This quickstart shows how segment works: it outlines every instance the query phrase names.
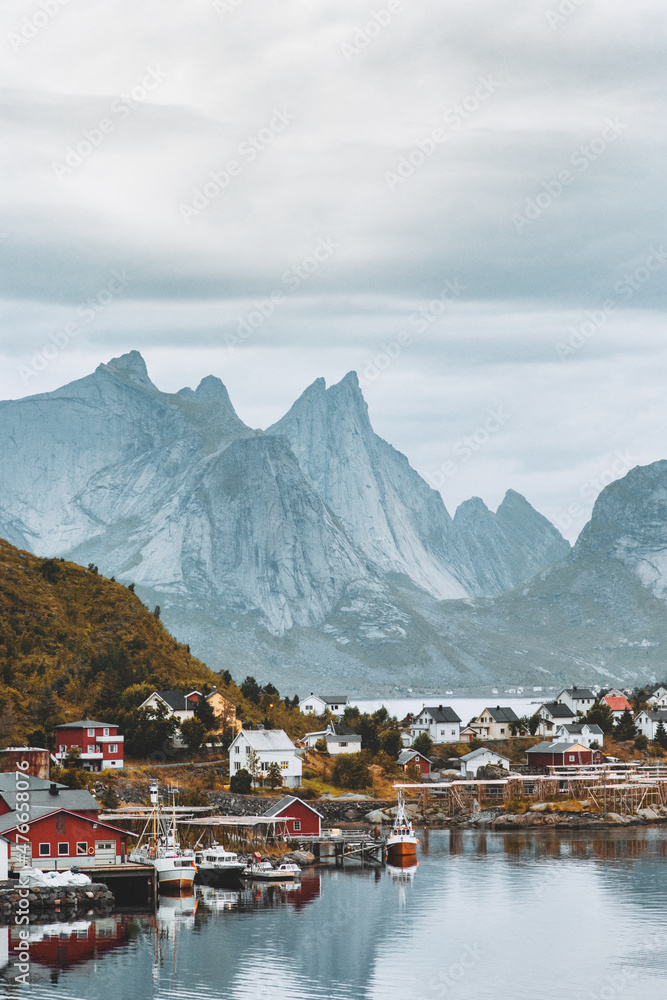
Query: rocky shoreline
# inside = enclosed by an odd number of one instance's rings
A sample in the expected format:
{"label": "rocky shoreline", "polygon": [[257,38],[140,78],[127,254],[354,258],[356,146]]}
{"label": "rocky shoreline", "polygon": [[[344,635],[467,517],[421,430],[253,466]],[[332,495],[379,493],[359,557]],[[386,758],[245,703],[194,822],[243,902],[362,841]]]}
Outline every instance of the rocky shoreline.
{"label": "rocky shoreline", "polygon": [[107,886],[101,883],[94,883],[84,886],[52,887],[21,887],[17,880],[14,884],[0,889],[0,922],[7,922],[7,918],[13,919],[27,913],[31,919],[47,911],[51,914],[58,914],[66,911],[69,918],[76,912],[94,910],[107,912],[113,908],[115,900]]}

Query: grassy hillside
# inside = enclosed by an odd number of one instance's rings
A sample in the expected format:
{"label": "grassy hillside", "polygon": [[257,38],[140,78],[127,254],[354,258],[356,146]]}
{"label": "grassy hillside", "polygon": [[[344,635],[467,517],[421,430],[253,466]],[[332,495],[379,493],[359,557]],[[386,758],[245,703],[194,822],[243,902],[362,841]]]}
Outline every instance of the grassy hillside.
{"label": "grassy hillside", "polygon": [[66,561],[39,558],[0,539],[0,745],[28,741],[50,745],[53,725],[87,716],[113,722],[140,703],[152,690],[217,686],[237,704],[239,718],[282,726],[295,735],[308,726],[297,710],[288,708],[276,696],[262,695],[256,702],[245,699],[226,671],[214,673],[168,633],[157,617],[129,588],[100,576],[94,567],[87,569]]}

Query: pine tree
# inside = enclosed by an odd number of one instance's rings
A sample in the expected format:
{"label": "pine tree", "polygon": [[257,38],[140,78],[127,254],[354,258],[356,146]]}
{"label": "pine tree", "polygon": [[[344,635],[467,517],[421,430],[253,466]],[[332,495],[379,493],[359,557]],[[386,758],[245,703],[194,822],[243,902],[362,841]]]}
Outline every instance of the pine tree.
{"label": "pine tree", "polygon": [[667,749],[667,729],[666,731],[662,718],[659,722],[655,732],[655,740],[662,749]]}

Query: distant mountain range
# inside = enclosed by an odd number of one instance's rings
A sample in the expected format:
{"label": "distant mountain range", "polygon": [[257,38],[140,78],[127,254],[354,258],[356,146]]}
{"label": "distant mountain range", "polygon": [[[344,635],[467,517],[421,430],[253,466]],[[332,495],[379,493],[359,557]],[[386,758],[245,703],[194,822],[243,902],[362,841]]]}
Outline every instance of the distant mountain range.
{"label": "distant mountain range", "polygon": [[553,525],[511,489],[494,515],[477,497],[463,503],[451,519],[441,498],[394,448],[374,433],[355,373],[327,389],[322,378],[311,384],[282,419],[264,432],[249,428],[237,417],[223,383],[211,375],[193,389],[167,395],[153,386],[141,356],[134,351],[100,366],[93,374],[50,393],[0,403],[0,535],[17,546],[45,556],[64,556],[136,585],[145,600],[161,604],[164,623],[214,669],[226,666],[236,677],[249,672],[296,689],[319,682],[360,691],[471,685],[501,681],[590,680],[660,674],[667,564],[667,462],[634,471],[602,492],[591,520],[573,550]]}

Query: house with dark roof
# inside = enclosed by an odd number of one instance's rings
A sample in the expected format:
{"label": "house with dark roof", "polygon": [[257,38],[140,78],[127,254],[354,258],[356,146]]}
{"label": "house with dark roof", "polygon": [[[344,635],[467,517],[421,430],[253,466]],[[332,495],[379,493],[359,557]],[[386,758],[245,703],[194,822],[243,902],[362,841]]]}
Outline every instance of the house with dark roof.
{"label": "house with dark roof", "polygon": [[547,738],[552,737],[558,725],[574,723],[576,715],[568,705],[558,702],[552,702],[541,704],[536,713],[540,720],[538,725],[537,734]]}
{"label": "house with dark roof", "polygon": [[118,724],[91,720],[87,718],[55,727],[56,760],[61,764],[73,748],[78,748],[82,765],[86,770],[97,771],[122,768],[124,764],[124,736],[118,734]]}
{"label": "house with dark roof", "polygon": [[496,706],[495,708],[487,707],[474,719],[468,725],[478,733],[478,738],[487,739],[506,739],[512,737],[514,728],[517,736],[522,734],[517,727],[519,722],[519,718],[511,707],[503,706]]}
{"label": "house with dark roof", "polygon": [[267,818],[282,819],[285,824],[284,830],[288,836],[299,837],[321,836],[322,815],[311,804],[294,796],[288,795],[269,807],[264,814]]}
{"label": "house with dark roof", "polygon": [[424,706],[417,716],[410,722],[410,732],[412,741],[422,733],[427,733],[433,742],[438,744],[459,742],[461,720],[455,711],[449,706],[440,705],[436,706]]}
{"label": "house with dark roof", "polygon": [[[86,789],[69,789],[66,785],[12,772],[0,775],[0,835],[9,841],[9,867],[16,872],[27,864],[46,869],[68,869],[74,864],[87,867],[122,863],[126,860],[128,832],[99,821],[100,805]],[[29,809],[24,798],[27,793]]]}
{"label": "house with dark roof", "polygon": [[[139,707],[143,709],[149,709],[155,712],[164,711],[167,716],[173,717],[178,721],[179,727],[182,722],[195,716],[195,710],[198,703],[205,700],[212,707],[218,727],[211,732],[218,735],[228,732],[236,732],[238,728],[235,704],[215,687],[210,692],[204,692],[194,689],[185,693],[173,690],[169,691],[154,691]],[[183,747],[184,743],[177,732],[173,740],[174,745]]]}
{"label": "house with dark roof", "polygon": [[481,747],[460,758],[460,767],[462,776],[475,779],[480,768],[490,765],[497,766],[509,771],[511,767],[511,763],[510,759],[486,747]]}
{"label": "house with dark roof", "polygon": [[640,711],[635,718],[635,724],[639,733],[646,736],[651,741],[655,740],[657,731],[661,721],[666,732],[667,730],[667,709],[661,709],[653,710],[649,709]]}
{"label": "house with dark roof", "polygon": [[345,695],[317,695],[311,692],[309,696],[300,702],[300,711],[304,714],[313,714],[320,716],[328,712],[339,717],[343,715],[345,709],[349,704],[349,696]]}
{"label": "house with dark roof", "polygon": [[568,705],[575,715],[578,713],[586,714],[593,706],[595,702],[595,694],[590,690],[585,688],[574,687],[563,689],[558,695],[555,701]]}
{"label": "house with dark roof", "polygon": [[356,753],[362,750],[362,738],[347,727],[337,724],[329,723],[325,729],[307,733],[299,740],[299,744],[310,749],[314,748],[319,740],[324,740],[328,754],[333,755],[344,753]]}
{"label": "house with dark roof", "polygon": [[581,765],[598,764],[602,762],[602,752],[582,745],[578,743],[555,742],[545,741],[527,750],[527,761],[529,766],[549,766],[576,767]]}
{"label": "house with dark roof", "polygon": [[397,764],[405,773],[409,768],[413,766],[418,768],[422,776],[429,776],[432,771],[432,761],[424,755],[413,749],[405,749],[398,755]]}

